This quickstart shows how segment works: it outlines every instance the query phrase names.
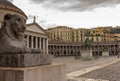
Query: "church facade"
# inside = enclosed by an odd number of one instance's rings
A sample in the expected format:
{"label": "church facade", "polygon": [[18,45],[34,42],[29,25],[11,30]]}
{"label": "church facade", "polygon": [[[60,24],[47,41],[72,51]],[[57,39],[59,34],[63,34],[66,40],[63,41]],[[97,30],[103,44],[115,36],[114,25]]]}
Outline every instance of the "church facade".
{"label": "church facade", "polygon": [[25,38],[26,46],[30,48],[40,49],[44,51],[46,53],[48,53],[48,37],[46,33],[42,27],[36,23],[34,22],[35,23],[27,24],[27,28],[25,32]]}

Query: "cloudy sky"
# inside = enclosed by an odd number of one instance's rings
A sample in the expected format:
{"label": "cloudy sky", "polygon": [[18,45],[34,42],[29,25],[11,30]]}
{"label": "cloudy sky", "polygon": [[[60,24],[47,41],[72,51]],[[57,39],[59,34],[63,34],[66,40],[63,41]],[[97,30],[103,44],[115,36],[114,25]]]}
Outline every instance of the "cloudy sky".
{"label": "cloudy sky", "polygon": [[73,27],[76,28],[91,28],[101,26],[120,26],[120,0],[14,0],[13,3],[24,11],[27,15],[29,17],[28,22],[32,22],[33,18],[33,16],[36,16],[38,18],[36,19],[37,23],[38,23],[45,28],[48,28],[60,25]]}

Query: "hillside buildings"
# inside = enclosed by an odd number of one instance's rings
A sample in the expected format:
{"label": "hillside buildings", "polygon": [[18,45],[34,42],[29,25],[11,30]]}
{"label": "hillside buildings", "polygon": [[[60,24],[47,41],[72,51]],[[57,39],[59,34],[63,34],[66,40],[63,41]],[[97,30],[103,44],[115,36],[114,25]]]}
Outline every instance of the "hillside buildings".
{"label": "hillside buildings", "polygon": [[50,42],[56,42],[54,41],[61,42],[85,42],[85,40],[88,40],[92,42],[98,42],[111,41],[115,41],[116,39],[114,38],[115,36],[116,35],[110,32],[114,29],[111,27],[101,27],[90,29],[86,29],[80,28],[76,29],[64,26],[57,26],[59,27],[51,28],[47,29],[46,32],[48,33],[49,41]]}
{"label": "hillside buildings", "polygon": [[110,55],[115,55],[117,54],[118,44],[118,40],[120,35],[116,34],[115,30],[114,29],[116,28],[110,27],[100,27],[89,29],[80,28],[76,29],[70,27],[62,26],[57,26],[59,27],[50,28],[46,30],[47,34],[48,34],[49,42],[49,53],[56,56],[68,56],[73,55],[71,56],[80,55],[82,49],[83,50],[93,50],[94,55],[95,54],[99,54],[103,52],[101,51],[108,51]]}

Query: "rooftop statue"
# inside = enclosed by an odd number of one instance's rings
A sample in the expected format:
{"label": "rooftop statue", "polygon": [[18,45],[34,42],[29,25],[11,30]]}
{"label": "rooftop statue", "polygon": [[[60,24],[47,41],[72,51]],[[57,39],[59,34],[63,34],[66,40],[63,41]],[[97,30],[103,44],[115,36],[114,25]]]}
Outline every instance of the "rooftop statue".
{"label": "rooftop statue", "polygon": [[20,16],[16,14],[12,15],[10,14],[6,14],[4,17],[4,19],[2,23],[2,27],[1,25],[2,28],[0,30],[0,47],[1,45],[0,50],[0,54],[24,54],[33,53],[31,54],[36,53],[41,53],[41,51],[39,50],[27,48],[24,41],[24,34],[26,27],[26,20],[25,20]]}

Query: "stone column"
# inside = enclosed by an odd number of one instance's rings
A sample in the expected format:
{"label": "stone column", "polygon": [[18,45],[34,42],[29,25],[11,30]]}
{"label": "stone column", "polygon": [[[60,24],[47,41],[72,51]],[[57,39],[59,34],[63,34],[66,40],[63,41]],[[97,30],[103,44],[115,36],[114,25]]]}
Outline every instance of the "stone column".
{"label": "stone column", "polygon": [[44,48],[46,51],[46,38],[44,38]]}
{"label": "stone column", "polygon": [[44,51],[47,52],[46,47],[47,47],[46,44],[46,38],[44,38]]}
{"label": "stone column", "polygon": [[43,45],[42,43],[43,47],[43,51],[45,52],[45,38],[43,38]]}
{"label": "stone column", "polygon": [[36,44],[36,49],[38,49],[38,40],[37,42],[38,38],[38,37],[35,38]]}
{"label": "stone column", "polygon": [[46,37],[46,51],[48,54],[48,39]]}
{"label": "stone column", "polygon": [[39,38],[39,47],[41,50],[41,38]]}
{"label": "stone column", "polygon": [[31,36],[31,48],[33,48],[33,43],[34,45],[33,40],[33,36]]}
{"label": "stone column", "polygon": [[43,51],[43,44],[44,46],[43,39],[43,38],[41,38],[41,48]]}

